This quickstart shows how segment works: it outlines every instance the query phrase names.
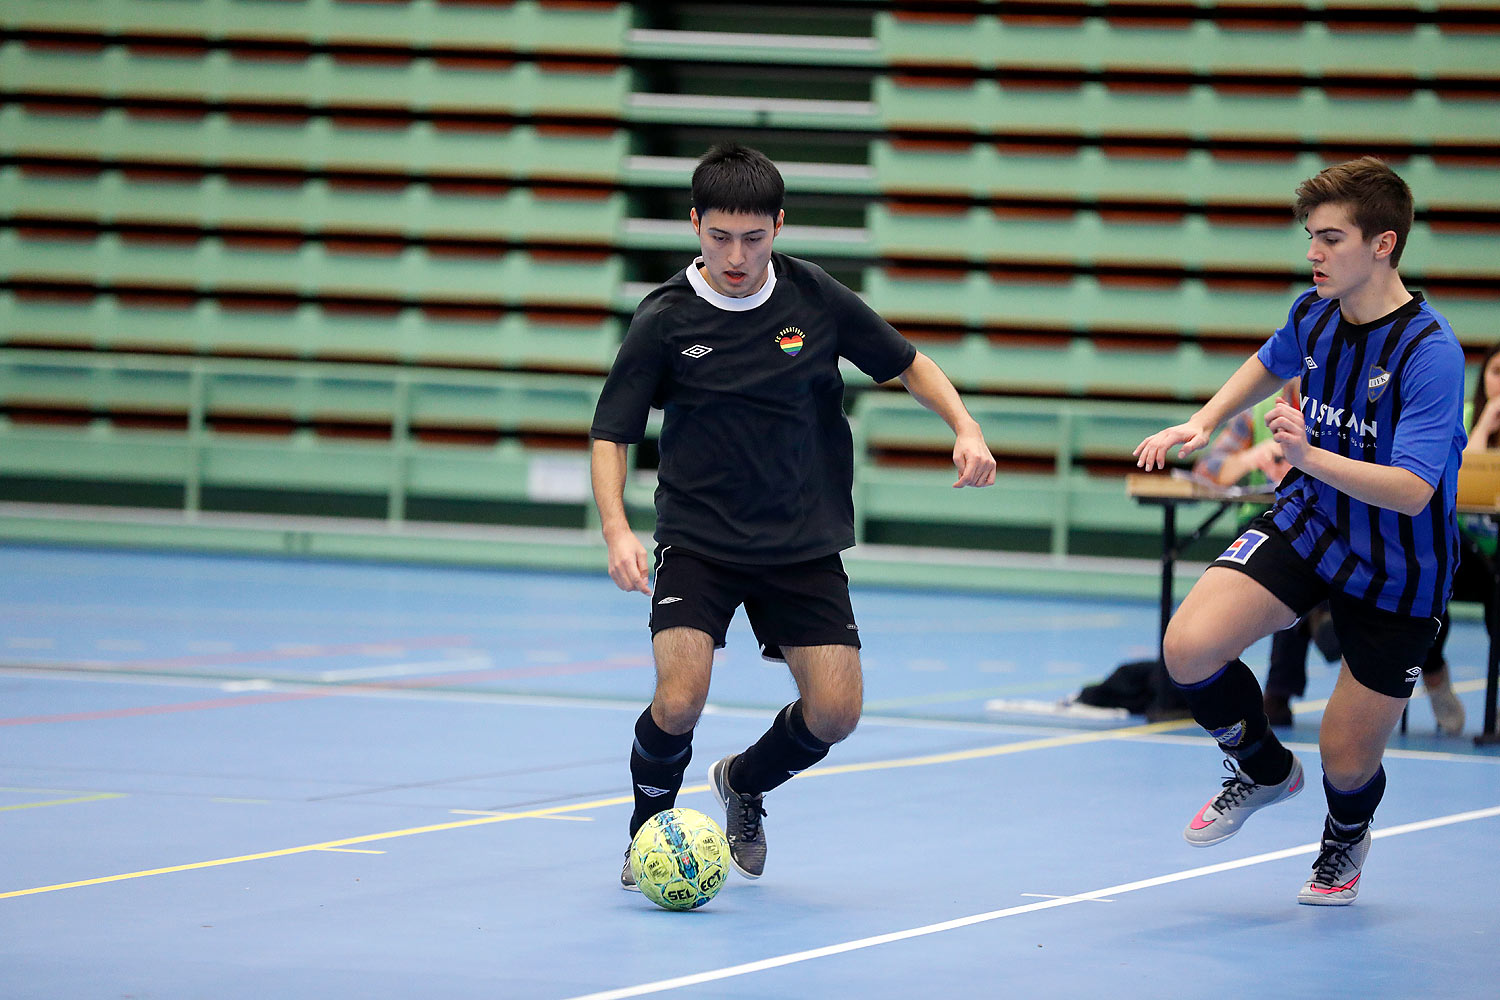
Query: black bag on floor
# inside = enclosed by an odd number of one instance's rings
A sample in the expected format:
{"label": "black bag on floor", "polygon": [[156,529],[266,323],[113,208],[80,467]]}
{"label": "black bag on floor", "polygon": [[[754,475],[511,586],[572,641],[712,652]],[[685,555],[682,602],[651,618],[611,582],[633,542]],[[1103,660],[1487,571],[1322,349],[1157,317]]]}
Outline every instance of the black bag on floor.
{"label": "black bag on floor", "polygon": [[1086,705],[1107,708],[1122,708],[1133,714],[1145,714],[1156,698],[1152,678],[1160,668],[1157,660],[1144,660],[1123,663],[1101,682],[1083,687],[1075,700]]}

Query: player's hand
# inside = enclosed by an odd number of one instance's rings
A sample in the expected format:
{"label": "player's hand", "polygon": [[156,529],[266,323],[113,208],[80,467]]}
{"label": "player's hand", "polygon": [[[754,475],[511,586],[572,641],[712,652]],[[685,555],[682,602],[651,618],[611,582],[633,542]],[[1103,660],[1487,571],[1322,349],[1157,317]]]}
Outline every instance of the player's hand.
{"label": "player's hand", "polygon": [[608,550],[608,568],[610,577],[622,591],[637,591],[649,596],[652,592],[649,582],[649,560],[647,552],[633,533],[625,532],[607,540]]}
{"label": "player's hand", "polygon": [[1470,440],[1466,450],[1488,450],[1488,442],[1500,429],[1500,397],[1487,399],[1485,405],[1470,431]]}
{"label": "player's hand", "polygon": [[1145,439],[1132,453],[1137,459],[1138,467],[1149,471],[1155,469],[1164,468],[1171,448],[1180,445],[1176,457],[1183,458],[1207,444],[1212,429],[1188,422],[1167,428]]}
{"label": "player's hand", "polygon": [[1285,461],[1294,467],[1301,468],[1310,447],[1307,437],[1305,422],[1301,409],[1300,394],[1294,384],[1288,384],[1272,409],[1266,416],[1266,424],[1273,436],[1273,440],[1280,448]]}
{"label": "player's hand", "polygon": [[993,485],[996,477],[996,462],[983,439],[982,433],[976,430],[960,433],[957,437],[953,452],[953,461],[959,472],[958,479],[952,484],[955,489],[967,486],[982,487]]}
{"label": "player's hand", "polygon": [[1285,476],[1291,467],[1284,457],[1279,443],[1272,439],[1263,441],[1251,448],[1246,457],[1252,468],[1258,470],[1272,483],[1279,483]]}

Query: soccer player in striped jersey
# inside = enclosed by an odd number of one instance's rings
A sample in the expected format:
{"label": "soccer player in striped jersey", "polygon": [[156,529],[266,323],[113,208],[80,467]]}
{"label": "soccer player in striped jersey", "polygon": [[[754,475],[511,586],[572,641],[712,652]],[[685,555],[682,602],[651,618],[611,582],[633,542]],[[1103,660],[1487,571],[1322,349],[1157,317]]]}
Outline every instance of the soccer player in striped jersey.
{"label": "soccer player in striped jersey", "polygon": [[1344,905],[1354,900],[1370,842],[1369,825],[1385,788],[1383,749],[1411,693],[1447,602],[1458,551],[1454,489],[1465,437],[1461,421],[1464,357],[1449,324],[1421,295],[1408,291],[1396,269],[1413,219],[1411,194],[1404,181],[1379,160],[1368,157],[1327,168],[1298,186],[1294,210],[1309,235],[1313,286],[1294,300],[1286,321],[1191,419],[1147,438],[1135,451],[1140,468],[1162,468],[1172,448],[1182,458],[1206,444],[1212,432],[1232,415],[1286,386],[1265,421],[1292,469],[1279,485],[1276,501],[1203,573],[1171,621],[1164,643],[1166,668],[1194,715],[1227,755],[1231,776],[1183,830],[1189,843],[1208,847],[1234,834],[1253,811],[1297,794],[1303,786],[1303,766],[1269,729],[1257,680],[1239,656],[1252,642],[1288,626],[1326,597],[1345,658],[1322,720],[1320,744],[1327,812],[1319,855],[1297,901],[1317,905]]}

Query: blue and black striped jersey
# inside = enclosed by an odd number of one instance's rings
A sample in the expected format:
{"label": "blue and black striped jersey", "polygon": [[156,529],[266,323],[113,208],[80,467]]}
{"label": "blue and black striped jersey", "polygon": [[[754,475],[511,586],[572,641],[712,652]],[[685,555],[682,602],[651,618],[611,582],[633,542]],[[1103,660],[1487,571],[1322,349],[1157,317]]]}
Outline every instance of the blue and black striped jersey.
{"label": "blue and black striped jersey", "polygon": [[1429,506],[1413,517],[1370,505],[1296,470],[1281,484],[1271,517],[1301,555],[1313,563],[1319,575],[1344,593],[1401,615],[1437,616],[1447,604],[1458,548],[1455,502],[1457,473],[1466,438],[1461,421],[1464,372],[1463,352],[1446,319],[1418,295],[1392,313],[1367,324],[1352,324],[1341,316],[1338,300],[1323,300],[1311,288],[1295,300],[1286,323],[1262,346],[1257,356],[1270,372],[1287,379],[1300,374],[1303,411],[1310,443],[1349,458],[1406,469],[1435,487]]}

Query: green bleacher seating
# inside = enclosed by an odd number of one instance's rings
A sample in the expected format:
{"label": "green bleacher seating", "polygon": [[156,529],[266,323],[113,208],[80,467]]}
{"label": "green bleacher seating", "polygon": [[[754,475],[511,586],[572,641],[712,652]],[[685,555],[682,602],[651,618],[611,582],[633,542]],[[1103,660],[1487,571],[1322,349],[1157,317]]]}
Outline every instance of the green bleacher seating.
{"label": "green bleacher seating", "polygon": [[[1172,204],[1289,205],[1296,184],[1327,166],[1330,159],[1312,152],[1294,154],[1218,151],[1169,147],[1151,151],[1087,143],[1076,149],[960,141],[945,142],[880,139],[871,144],[871,161],[879,190],[897,194],[940,193],[995,197],[1077,200],[1134,199]],[[1417,154],[1396,163],[1422,206],[1493,210],[1500,208],[1500,157],[1487,162],[1472,157]]]}
{"label": "green bleacher seating", "polygon": [[860,461],[855,476],[857,530],[865,538],[872,521],[890,521],[1049,529],[1053,553],[1069,552],[1069,534],[1080,529],[1146,532],[1160,531],[1159,515],[1126,502],[1121,477],[1090,474],[1076,465],[1083,458],[1108,458],[1123,462],[1140,440],[1172,421],[1185,418],[1193,408],[1168,404],[1136,404],[987,397],[971,401],[970,410],[985,429],[987,442],[1002,464],[1012,456],[1036,456],[1052,459],[1052,473],[1002,472],[993,488],[980,491],[954,491],[950,469],[939,467],[924,469],[883,466],[868,456],[881,448],[922,449],[937,457],[951,451],[952,439],[944,427],[904,394],[866,392],[857,399],[852,415]]}
{"label": "green bleacher seating", "polygon": [[604,244],[615,242],[625,215],[625,197],[621,192],[475,185],[472,193],[427,182],[363,182],[315,178],[293,183],[227,178],[221,174],[167,177],[110,169],[87,175],[50,175],[15,167],[0,167],[0,213],[22,216],[215,228],[287,229],[296,232],[372,232],[407,238],[456,237]]}
{"label": "green bleacher seating", "polygon": [[296,40],[314,43],[382,43],[394,46],[456,47],[612,55],[620,52],[633,15],[629,4],[559,4],[527,0],[498,4],[468,4],[446,0],[412,0],[402,3],[353,3],[340,0],[67,0],[7,0],[0,23],[9,28],[44,28],[125,33],[158,33],[216,40],[226,38]]}
{"label": "green bleacher seating", "polygon": [[[453,372],[393,367],[101,355],[0,349],[0,404],[13,416],[0,419],[0,461],[9,476],[54,476],[66,481],[112,481],[183,486],[191,510],[204,489],[222,487],[387,495],[396,517],[407,498],[423,492],[433,497],[582,503],[586,492],[581,450],[599,388],[598,378]],[[580,478],[576,496],[540,495],[528,472],[556,456],[568,456]],[[16,411],[82,415],[81,425],[16,420]],[[424,443],[423,434],[467,432],[475,444]],[[551,447],[524,447],[519,434],[553,435],[559,443]],[[154,418],[152,426],[137,427],[108,415]]]}
{"label": "green bleacher seating", "polygon": [[1390,94],[1381,92],[1345,97],[1308,86],[1286,94],[1273,87],[1263,92],[1242,92],[1201,83],[1180,87],[1124,87],[1092,81],[1066,85],[998,82],[991,79],[897,77],[878,76],[873,88],[881,125],[887,128],[943,128],[977,132],[1034,133],[1087,137],[1174,136],[1199,140],[1232,135],[1278,140],[1354,141],[1398,134],[1413,142],[1494,142],[1500,138],[1500,117],[1494,114],[1492,99],[1442,97],[1430,90]]}
{"label": "green bleacher seating", "polygon": [[315,115],[268,118],[247,113],[210,112],[172,117],[114,106],[96,111],[10,104],[0,107],[0,154],[142,161],[170,157],[170,161],[245,167],[366,170],[432,175],[483,175],[502,178],[614,180],[630,141],[624,129],[529,125],[510,127],[415,121],[379,127],[372,121]]}
{"label": "green bleacher seating", "polygon": [[0,75],[16,88],[52,94],[289,104],[293,106],[514,114],[544,113],[618,117],[623,112],[629,90],[630,71],[618,66],[556,65],[534,61],[456,65],[428,57],[376,61],[318,53],[290,59],[285,53],[192,51],[141,54],[127,45],[110,44],[95,52],[58,51],[13,40],[0,47]]}
{"label": "green bleacher seating", "polygon": [[111,285],[179,288],[208,292],[249,292],[309,296],[356,296],[500,306],[553,305],[605,308],[609,306],[623,266],[617,255],[532,251],[489,252],[481,248],[460,253],[436,252],[420,247],[342,245],[278,236],[265,239],[217,237],[164,242],[106,232],[81,240],[34,236],[0,229],[0,277],[36,281],[100,281]]}
{"label": "green bleacher seating", "polygon": [[362,316],[311,303],[246,308],[188,294],[106,293],[76,299],[0,290],[0,345],[131,352],[271,357],[314,360],[358,360],[481,368],[605,372],[614,358],[621,333],[621,319],[603,312],[553,313],[409,306]]}
{"label": "green bleacher seating", "polygon": [[1442,30],[1438,24],[1387,25],[1383,30],[1336,27],[1316,21],[1263,21],[1251,27],[1243,4],[1236,11],[1222,13],[1226,19],[1239,15],[1239,21],[1110,18],[1107,7],[1086,18],[979,15],[968,17],[930,17],[917,12],[876,12],[874,26],[881,56],[888,65],[1051,68],[1102,71],[1113,68],[1208,73],[1314,74],[1365,73],[1378,66],[1382,74],[1414,78],[1464,74],[1483,75],[1494,73],[1493,43],[1480,35]]}
{"label": "green bleacher seating", "polygon": [[[1282,219],[1217,217],[1178,210],[1009,209],[875,202],[867,212],[872,247],[881,255],[1035,263],[1058,262],[1082,266],[1125,263],[1193,268],[1285,271],[1305,251],[1306,233],[1285,208]],[[1496,233],[1491,227],[1434,234],[1429,225],[1418,221],[1410,232],[1401,267],[1409,274],[1486,275],[1494,273],[1496,264],[1489,259]]]}

